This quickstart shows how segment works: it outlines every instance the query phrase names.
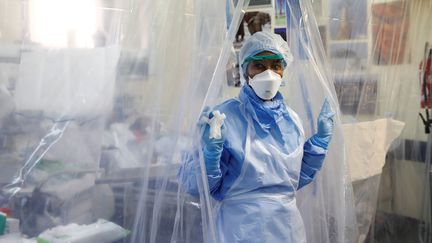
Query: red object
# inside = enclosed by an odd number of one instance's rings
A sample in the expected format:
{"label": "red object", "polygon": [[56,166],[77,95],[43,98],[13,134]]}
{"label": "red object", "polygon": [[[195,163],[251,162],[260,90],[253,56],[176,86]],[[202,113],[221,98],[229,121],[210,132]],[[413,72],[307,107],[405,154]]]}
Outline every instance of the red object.
{"label": "red object", "polygon": [[135,136],[136,142],[140,142],[142,140],[143,136],[140,130],[134,130],[133,133]]}
{"label": "red object", "polygon": [[428,58],[426,61],[426,65],[423,67],[424,63],[423,61],[420,65],[420,71],[422,72],[420,76],[421,78],[421,108],[432,108],[432,48],[429,53]]}
{"label": "red object", "polygon": [[7,208],[0,208],[0,212],[2,212],[6,214],[8,216],[6,217],[11,217],[12,213],[11,209]]}

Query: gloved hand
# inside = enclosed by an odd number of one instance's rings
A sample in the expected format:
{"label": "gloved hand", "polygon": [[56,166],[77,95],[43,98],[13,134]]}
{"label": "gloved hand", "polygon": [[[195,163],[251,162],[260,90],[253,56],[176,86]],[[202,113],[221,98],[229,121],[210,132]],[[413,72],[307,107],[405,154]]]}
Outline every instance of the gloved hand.
{"label": "gloved hand", "polygon": [[328,98],[326,98],[321,109],[320,113],[318,117],[318,130],[316,134],[310,139],[312,139],[312,143],[322,148],[327,149],[331,139],[333,133],[334,123],[333,119],[335,114],[330,105]]}
{"label": "gloved hand", "polygon": [[[225,134],[225,128],[222,124],[221,131],[221,138],[210,138],[210,125],[207,123],[203,123],[202,141],[203,147],[203,153],[207,172],[210,172],[219,170],[220,159],[223,151],[223,146],[225,139],[224,132]],[[213,117],[212,111],[209,115],[207,120],[211,120]]]}

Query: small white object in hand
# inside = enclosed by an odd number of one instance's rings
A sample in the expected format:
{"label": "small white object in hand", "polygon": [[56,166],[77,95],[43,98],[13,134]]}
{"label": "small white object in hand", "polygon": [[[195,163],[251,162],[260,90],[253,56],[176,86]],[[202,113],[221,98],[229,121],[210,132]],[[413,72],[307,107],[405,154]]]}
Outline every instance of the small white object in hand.
{"label": "small white object in hand", "polygon": [[210,119],[206,118],[208,117],[203,117],[202,120],[203,121],[209,124],[210,127],[209,136],[210,139],[219,139],[222,137],[221,133],[221,129],[225,119],[226,119],[226,117],[224,113],[220,113],[220,111],[216,110],[214,111],[213,112],[213,117]]}

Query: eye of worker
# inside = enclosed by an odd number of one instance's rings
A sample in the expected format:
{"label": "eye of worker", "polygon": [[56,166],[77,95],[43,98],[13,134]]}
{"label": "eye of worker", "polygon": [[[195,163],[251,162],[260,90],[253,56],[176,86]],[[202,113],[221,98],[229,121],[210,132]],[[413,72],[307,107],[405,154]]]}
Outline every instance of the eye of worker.
{"label": "eye of worker", "polygon": [[249,78],[253,78],[254,76],[267,70],[270,70],[278,74],[279,74],[282,78],[284,69],[283,62],[283,58],[278,55],[268,51],[264,51],[264,52],[259,53],[253,57],[249,58],[251,59],[249,64],[247,68],[247,74]]}

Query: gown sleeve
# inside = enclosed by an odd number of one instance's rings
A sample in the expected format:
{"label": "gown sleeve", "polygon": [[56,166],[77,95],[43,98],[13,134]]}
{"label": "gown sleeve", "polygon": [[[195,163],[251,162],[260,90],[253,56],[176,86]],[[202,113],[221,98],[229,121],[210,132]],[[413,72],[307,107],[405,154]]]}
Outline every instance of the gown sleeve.
{"label": "gown sleeve", "polygon": [[[185,156],[184,161],[179,170],[177,176],[179,183],[187,192],[193,196],[198,197],[199,193],[198,181],[196,180],[200,178],[196,176],[200,174],[199,159],[199,154],[197,150],[189,153]],[[217,193],[221,186],[224,170],[225,172],[224,166],[229,158],[229,154],[224,147],[224,149],[220,158],[219,166],[212,168],[206,168],[206,172],[209,186],[210,193],[213,195]]]}
{"label": "gown sleeve", "polygon": [[327,150],[313,143],[314,139],[309,138],[304,145],[304,154],[302,160],[302,164],[300,174],[299,184],[298,189],[300,189],[313,181],[317,173],[321,168],[327,152]]}

